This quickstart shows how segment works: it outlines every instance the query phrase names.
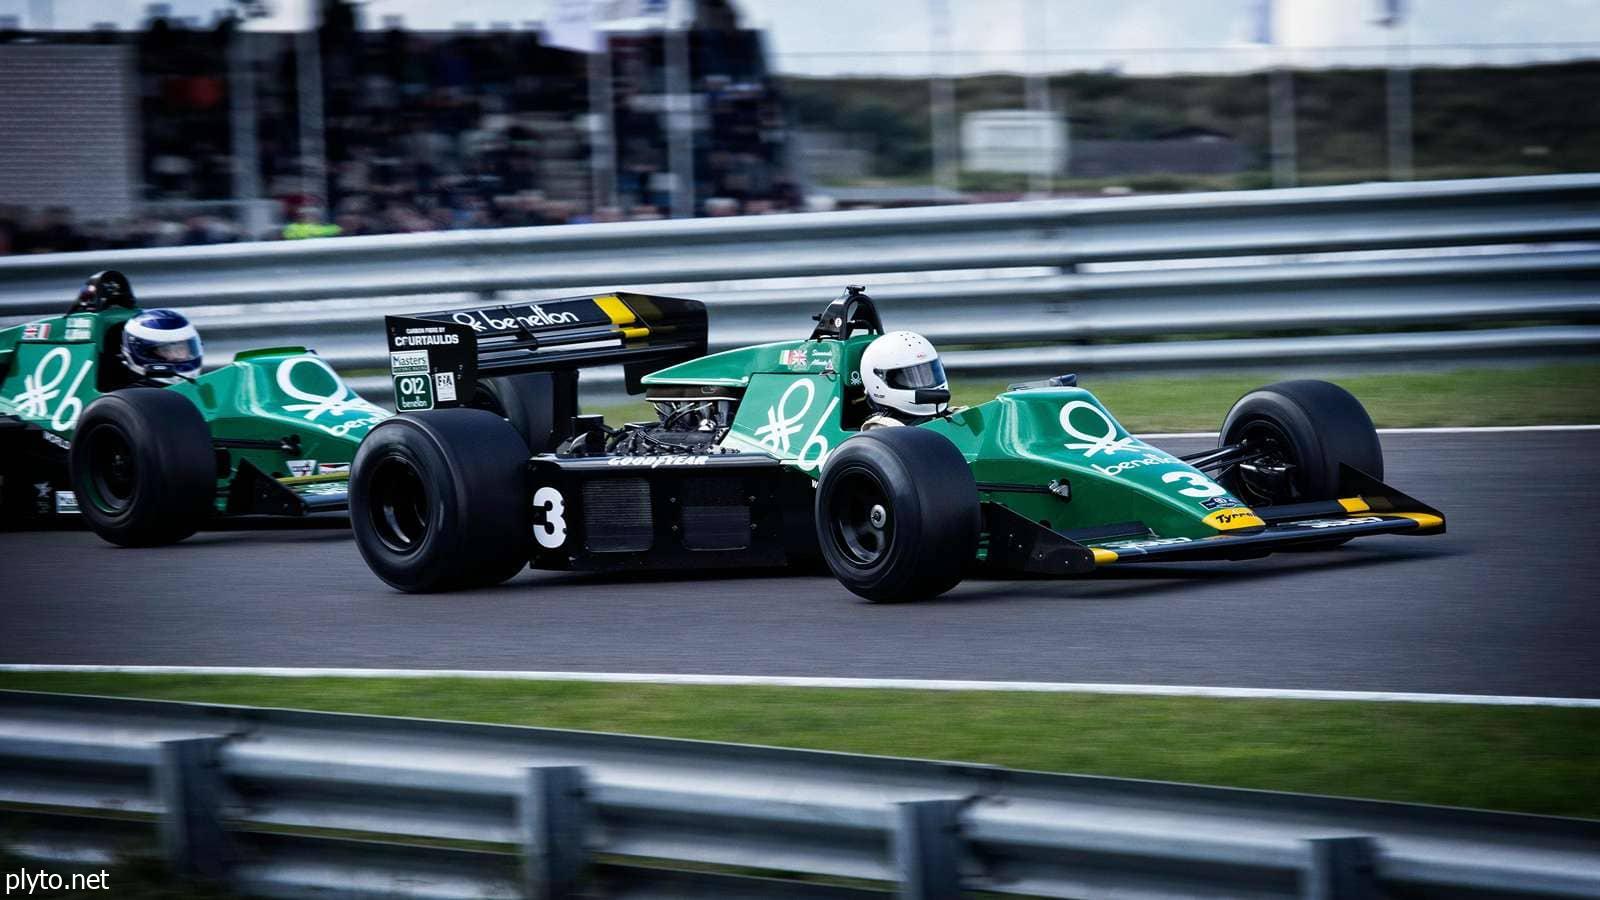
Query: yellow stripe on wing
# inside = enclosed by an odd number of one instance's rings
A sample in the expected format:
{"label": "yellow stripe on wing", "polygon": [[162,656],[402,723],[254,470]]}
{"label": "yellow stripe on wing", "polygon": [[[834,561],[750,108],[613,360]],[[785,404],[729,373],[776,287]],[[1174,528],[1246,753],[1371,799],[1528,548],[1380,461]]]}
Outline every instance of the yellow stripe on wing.
{"label": "yellow stripe on wing", "polygon": [[612,324],[620,328],[624,339],[636,339],[648,337],[650,333],[649,328],[640,322],[634,312],[618,297],[613,294],[594,298],[594,302],[611,320]]}
{"label": "yellow stripe on wing", "polygon": [[1103,565],[1116,562],[1118,558],[1118,554],[1111,550],[1100,548],[1091,548],[1094,560],[1097,565]]}
{"label": "yellow stripe on wing", "polygon": [[1338,501],[1345,511],[1351,513],[1369,512],[1371,508],[1363,498],[1356,497],[1354,498],[1340,498]]}
{"label": "yellow stripe on wing", "polygon": [[1441,527],[1445,524],[1445,520],[1440,516],[1426,513],[1406,512],[1395,512],[1393,513],[1384,513],[1384,515],[1410,519],[1418,523],[1420,530],[1428,530]]}

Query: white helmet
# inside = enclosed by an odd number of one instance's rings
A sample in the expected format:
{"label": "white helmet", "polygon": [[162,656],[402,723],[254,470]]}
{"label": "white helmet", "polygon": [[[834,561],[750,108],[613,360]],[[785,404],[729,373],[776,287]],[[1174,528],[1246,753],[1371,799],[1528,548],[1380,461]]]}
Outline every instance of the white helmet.
{"label": "white helmet", "polygon": [[911,331],[894,331],[878,337],[866,348],[861,358],[860,373],[867,396],[875,405],[915,416],[930,416],[938,413],[945,404],[916,403],[916,391],[932,389],[948,389],[948,382],[937,351],[927,339]]}

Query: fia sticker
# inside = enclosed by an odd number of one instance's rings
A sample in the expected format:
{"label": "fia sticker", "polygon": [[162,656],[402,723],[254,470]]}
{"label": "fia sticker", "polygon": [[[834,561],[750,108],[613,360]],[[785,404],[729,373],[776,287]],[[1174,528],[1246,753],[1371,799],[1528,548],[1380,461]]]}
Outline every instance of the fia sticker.
{"label": "fia sticker", "polygon": [[457,398],[456,386],[453,372],[439,372],[434,375],[436,400],[442,402],[454,402]]}
{"label": "fia sticker", "polygon": [[317,472],[318,461],[314,459],[303,459],[299,460],[291,460],[285,461],[291,476],[298,477],[302,477],[312,475]]}
{"label": "fia sticker", "polygon": [[77,515],[81,514],[75,493],[71,491],[56,491],[54,495],[54,506],[56,514],[69,515]]}

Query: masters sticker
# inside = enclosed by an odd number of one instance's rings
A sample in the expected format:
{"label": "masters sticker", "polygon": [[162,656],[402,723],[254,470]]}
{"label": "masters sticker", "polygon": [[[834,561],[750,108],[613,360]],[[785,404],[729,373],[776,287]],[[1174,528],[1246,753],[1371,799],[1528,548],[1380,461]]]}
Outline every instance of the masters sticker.
{"label": "masters sticker", "polygon": [[390,353],[390,365],[391,373],[396,376],[412,374],[426,374],[429,370],[429,354],[425,349],[416,351],[395,351]]}
{"label": "masters sticker", "polygon": [[66,325],[65,340],[70,342],[75,341],[86,341],[92,339],[93,319],[87,316],[76,316],[67,318]]}
{"label": "masters sticker", "polygon": [[395,390],[396,409],[400,412],[426,410],[434,408],[434,398],[431,379],[425,374],[397,376],[393,378]]}
{"label": "masters sticker", "polygon": [[81,513],[75,493],[71,491],[56,491],[54,495],[54,505],[56,514],[69,515],[77,515]]}

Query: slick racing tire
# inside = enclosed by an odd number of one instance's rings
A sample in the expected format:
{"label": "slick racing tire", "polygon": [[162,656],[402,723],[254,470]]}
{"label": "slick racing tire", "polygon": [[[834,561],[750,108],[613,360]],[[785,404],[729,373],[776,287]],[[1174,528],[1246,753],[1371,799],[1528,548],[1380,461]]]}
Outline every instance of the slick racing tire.
{"label": "slick racing tire", "polygon": [[939,433],[915,427],[870,430],[844,441],[825,464],[815,497],[815,520],[822,556],[829,569],[847,589],[872,602],[897,602],[930,599],[957,585],[976,556],[981,523],[978,491],[969,464],[953,444]]}
{"label": "slick racing tire", "polygon": [[70,478],[84,520],[102,539],[126,547],[149,547],[175,543],[192,535],[214,514],[218,479],[217,462],[208,425],[199,410],[189,398],[168,389],[141,387],[107,393],[87,406],[77,424],[69,457]]}
{"label": "slick racing tire", "polygon": [[[1379,438],[1367,411],[1355,397],[1338,385],[1318,380],[1295,380],[1264,386],[1242,397],[1227,415],[1219,437],[1222,445],[1244,442],[1266,449],[1268,454],[1251,472],[1236,467],[1220,479],[1226,488],[1249,504],[1263,506],[1337,499],[1341,465],[1348,465],[1380,481],[1385,471]],[[1275,468],[1285,471],[1282,477],[1268,478],[1253,474]]]}
{"label": "slick racing tire", "polygon": [[531,453],[552,452],[559,443],[565,423],[557,421],[561,413],[556,409],[555,397],[560,388],[559,379],[566,377],[565,373],[529,373],[517,375],[478,378],[471,407],[492,412],[510,422],[524,440]]}
{"label": "slick racing tire", "polygon": [[352,527],[359,551],[373,572],[388,585],[405,592],[426,593],[498,584],[518,573],[527,561],[526,467],[529,455],[522,438],[506,420],[487,411],[463,408],[405,414],[385,420],[368,432],[352,462],[349,495]]}

